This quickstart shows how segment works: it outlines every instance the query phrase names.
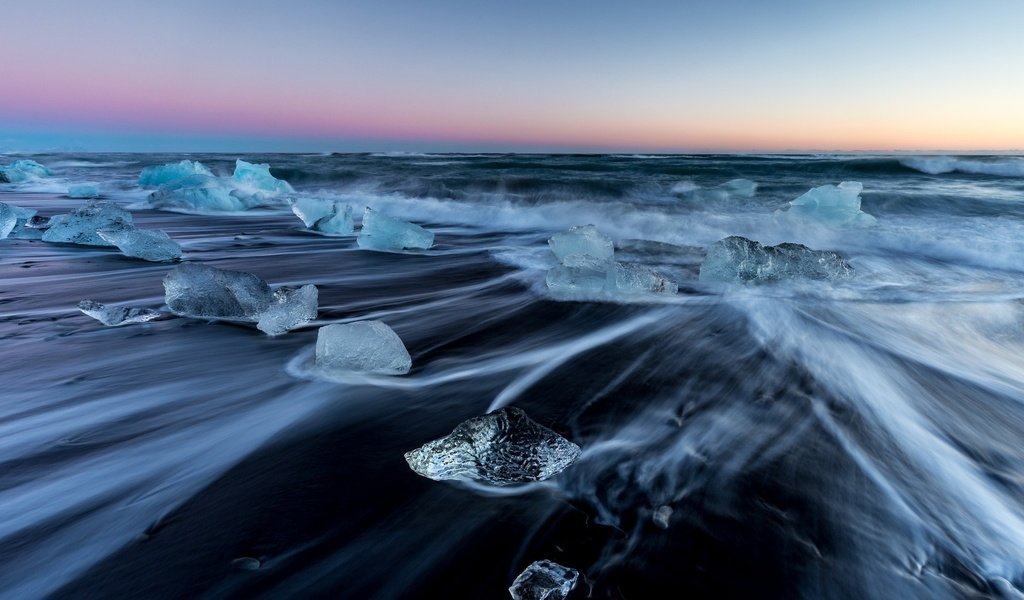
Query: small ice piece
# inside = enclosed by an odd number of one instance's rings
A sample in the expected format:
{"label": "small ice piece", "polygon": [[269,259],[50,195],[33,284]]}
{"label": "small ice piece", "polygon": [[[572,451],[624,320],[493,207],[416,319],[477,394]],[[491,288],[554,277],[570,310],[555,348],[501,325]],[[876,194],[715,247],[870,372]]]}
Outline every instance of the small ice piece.
{"label": "small ice piece", "polygon": [[509,591],[514,600],[565,600],[577,581],[579,574],[577,570],[563,566],[548,560],[541,560],[533,563],[515,579]]}
{"label": "small ice piece", "polygon": [[356,242],[362,249],[397,252],[406,249],[428,249],[433,245],[434,234],[418,225],[382,214],[367,207],[364,212],[361,229]]}
{"label": "small ice piece", "polygon": [[131,226],[123,226],[118,228],[101,229],[96,232],[100,237],[119,248],[124,255],[149,261],[160,262],[172,261],[180,258],[182,254],[180,245],[172,239],[163,230],[152,230],[138,229]]}
{"label": "small ice piece", "polygon": [[734,197],[738,197],[749,198],[755,195],[757,187],[757,183],[747,179],[733,179],[720,185],[719,188]]}
{"label": "small ice piece", "polygon": [[387,325],[380,321],[362,321],[350,323],[327,325],[319,329],[315,352],[315,364],[324,371],[337,373],[358,372],[391,375],[400,375],[408,373],[411,368],[411,358],[400,337]]}
{"label": "small ice piece", "polygon": [[5,239],[15,228],[19,219],[16,211],[16,207],[5,203],[0,202],[0,239]]}
{"label": "small ice piece", "polygon": [[661,274],[646,266],[637,264],[615,263],[612,281],[609,282],[615,291],[624,292],[637,292],[675,294],[679,291],[676,283],[669,280]]}
{"label": "small ice piece", "polygon": [[877,223],[877,219],[871,215],[862,211],[860,194],[863,188],[862,183],[846,181],[837,186],[831,184],[815,187],[789,203],[791,207],[785,211],[779,210],[774,214],[780,218],[821,224],[834,227],[853,226],[870,226]]}
{"label": "small ice piece", "polygon": [[16,183],[32,179],[49,176],[53,174],[50,169],[33,160],[26,159],[17,161],[5,166],[0,166],[0,183]]}
{"label": "small ice piece", "polygon": [[42,238],[45,242],[64,243],[98,246],[112,246],[115,245],[100,236],[96,231],[102,229],[116,229],[131,225],[132,217],[130,213],[113,203],[89,201],[86,205],[77,209],[69,214],[56,215],[50,219],[49,226]]}
{"label": "small ice piece", "polygon": [[151,206],[158,209],[203,213],[228,212],[242,212],[263,204],[265,200],[261,194],[248,194],[239,192],[231,183],[230,179],[204,175],[193,175],[175,180],[161,186],[149,196],[148,201]]}
{"label": "small ice piece", "polygon": [[614,254],[614,247],[612,241],[603,235],[592,225],[573,226],[568,232],[557,233],[548,240],[549,246],[560,262],[564,263],[566,258],[573,255],[583,255],[590,256],[596,259],[611,259]]}
{"label": "small ice piece", "polygon": [[310,198],[297,198],[292,203],[292,210],[303,222],[308,229],[325,233],[348,235],[354,233],[354,225],[351,206],[343,202]]}
{"label": "small ice piece", "polygon": [[652,512],[652,520],[657,526],[663,529],[668,529],[670,525],[670,520],[674,511],[672,507],[667,505],[662,505]]}
{"label": "small ice piece", "polygon": [[405,458],[412,470],[425,477],[436,480],[479,480],[500,486],[544,480],[558,474],[577,460],[581,453],[580,447],[553,431],[533,421],[520,408],[506,407],[493,412],[467,420],[456,427],[450,435],[427,443],[421,447],[406,453]]}
{"label": "small ice piece", "polygon": [[183,160],[178,163],[171,163],[163,165],[146,167],[142,169],[139,178],[139,185],[143,187],[157,187],[184,178],[195,175],[213,176],[212,172],[198,161]]}
{"label": "small ice piece", "polygon": [[275,300],[273,292],[267,282],[250,273],[219,269],[199,263],[183,263],[170,271],[163,280],[167,304],[173,313],[183,316],[256,322]]}
{"label": "small ice piece", "polygon": [[96,186],[89,184],[80,184],[76,185],[73,185],[68,188],[67,197],[75,199],[93,199],[99,197],[99,192]]}
{"label": "small ice piece", "polygon": [[318,290],[315,285],[308,284],[298,288],[281,287],[274,291],[272,300],[269,306],[259,317],[256,327],[268,335],[276,336],[314,320],[318,313]]}
{"label": "small ice piece", "polygon": [[269,164],[254,164],[238,159],[232,178],[237,185],[254,190],[275,193],[288,193],[295,191],[288,182],[275,178],[270,172]]}
{"label": "small ice piece", "polygon": [[108,326],[117,326],[150,321],[160,316],[160,312],[150,309],[144,309],[125,307],[112,307],[90,300],[82,300],[77,307],[85,314]]}
{"label": "small ice piece", "polygon": [[800,244],[785,243],[774,246],[766,246],[743,237],[731,236],[711,245],[700,269],[699,280],[704,281],[735,282],[751,282],[758,283],[800,278],[819,280],[837,280],[851,277],[855,269],[840,255],[831,251],[817,251]]}

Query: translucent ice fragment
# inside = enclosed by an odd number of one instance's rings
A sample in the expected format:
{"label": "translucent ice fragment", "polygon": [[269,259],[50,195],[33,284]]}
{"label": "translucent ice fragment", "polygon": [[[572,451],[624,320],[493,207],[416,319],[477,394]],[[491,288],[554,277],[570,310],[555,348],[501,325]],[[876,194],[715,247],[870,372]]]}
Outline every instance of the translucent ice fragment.
{"label": "translucent ice fragment", "polygon": [[411,368],[411,358],[402,341],[392,329],[381,321],[363,321],[351,323],[327,325],[319,329],[315,353],[315,362],[318,367],[326,371],[335,373],[358,372],[394,375],[407,374]]}
{"label": "translucent ice fragment", "polygon": [[97,234],[106,241],[118,247],[124,255],[149,261],[160,262],[171,261],[181,258],[181,246],[161,230],[150,230],[138,229],[131,226],[123,226],[115,228],[97,230]]}
{"label": "translucent ice fragment", "polygon": [[161,186],[148,197],[149,204],[155,208],[169,210],[203,213],[226,212],[240,212],[262,205],[266,199],[262,196],[239,192],[232,184],[230,178],[222,178],[205,175],[193,175],[175,180]]}
{"label": "translucent ice fragment", "polygon": [[548,560],[542,560],[533,563],[515,579],[509,591],[514,600],[565,600],[577,581],[579,574],[577,570],[568,568]]}
{"label": "translucent ice fragment", "polygon": [[418,225],[382,214],[367,207],[364,213],[361,230],[357,239],[358,246],[364,249],[386,251],[399,251],[412,248],[419,249],[428,249],[433,245],[434,234]]}
{"label": "translucent ice fragment", "polygon": [[729,194],[730,196],[737,197],[749,198],[754,196],[758,185],[753,181],[746,179],[733,179],[720,185],[719,188]]}
{"label": "translucent ice fragment", "polygon": [[348,235],[353,233],[354,225],[351,206],[343,202],[313,198],[297,198],[292,203],[292,211],[302,220],[306,227],[312,230],[328,233]]}
{"label": "translucent ice fragment", "polygon": [[160,316],[159,312],[154,310],[125,307],[112,307],[90,300],[82,300],[77,307],[85,314],[108,326],[117,326],[150,321]]}
{"label": "translucent ice fragment", "polygon": [[551,430],[531,420],[520,408],[506,407],[485,415],[470,419],[457,426],[450,435],[430,442],[405,454],[405,458],[412,470],[425,477],[436,480],[478,480],[497,485],[506,485],[544,480],[558,474],[577,460],[581,453],[580,447]]}
{"label": "translucent ice fragment", "polygon": [[213,176],[212,172],[198,161],[183,160],[178,163],[172,163],[163,165],[146,167],[142,169],[139,178],[139,185],[143,187],[157,187],[184,178],[195,175]]}
{"label": "translucent ice fragment", "polygon": [[738,236],[731,236],[715,243],[710,247],[700,269],[699,279],[703,281],[742,282],[769,282],[790,279],[838,280],[851,277],[855,269],[840,255],[831,251],[817,251],[800,244],[786,243],[775,246],[765,246],[757,242]]}
{"label": "translucent ice fragment", "polygon": [[167,304],[174,314],[192,317],[256,322],[275,300],[273,292],[267,282],[250,273],[219,269],[198,263],[183,263],[170,271],[163,280]]}
{"label": "translucent ice fragment", "polygon": [[318,313],[318,291],[315,285],[308,284],[298,288],[279,288],[274,291],[272,300],[268,308],[260,314],[257,324],[257,328],[271,336],[279,335],[315,319]]}
{"label": "translucent ice fragment", "polygon": [[26,159],[17,161],[5,166],[0,166],[0,183],[15,183],[53,175],[51,170],[35,161]]}
{"label": "translucent ice fragment", "polygon": [[679,291],[677,284],[669,280],[664,276],[650,268],[643,265],[620,263],[615,263],[612,279],[609,283],[612,290],[620,292],[637,292],[675,294]]}
{"label": "translucent ice fragment", "polygon": [[254,190],[275,193],[289,193],[294,191],[292,187],[288,182],[275,178],[270,172],[268,164],[254,164],[238,159],[232,178],[237,186]]}
{"label": "translucent ice fragment", "polygon": [[604,236],[592,225],[573,226],[568,232],[557,233],[550,238],[548,243],[552,251],[563,264],[566,258],[573,255],[583,255],[590,256],[596,259],[612,259],[614,252],[612,240]]}
{"label": "translucent ice fragment", "polygon": [[75,199],[91,199],[99,197],[99,192],[96,186],[89,184],[80,184],[76,185],[73,185],[68,188],[67,197]]}
{"label": "translucent ice fragment", "polygon": [[15,207],[4,203],[0,202],[0,239],[5,239],[15,228],[18,222],[18,218]]}
{"label": "translucent ice fragment", "polygon": [[613,294],[618,293],[656,293],[675,294],[678,290],[677,285],[659,273],[648,267],[641,265],[596,259],[588,255],[574,254],[566,257],[563,264],[549,270],[546,276],[546,283],[549,289],[560,292],[605,292]]}
{"label": "translucent ice fragment", "polygon": [[833,227],[852,226],[869,226],[877,223],[877,219],[861,210],[861,201],[860,194],[864,186],[858,182],[842,182],[838,186],[829,184],[813,188],[791,202],[788,210],[784,211],[780,210],[775,213],[777,217],[794,221],[815,223]]}
{"label": "translucent ice fragment", "polygon": [[70,214],[56,215],[49,220],[49,227],[42,237],[43,241],[49,242],[99,246],[113,246],[113,244],[99,235],[96,230],[105,229],[118,229],[132,224],[132,217],[130,213],[117,205],[106,202],[96,202],[90,201],[84,206],[77,209]]}

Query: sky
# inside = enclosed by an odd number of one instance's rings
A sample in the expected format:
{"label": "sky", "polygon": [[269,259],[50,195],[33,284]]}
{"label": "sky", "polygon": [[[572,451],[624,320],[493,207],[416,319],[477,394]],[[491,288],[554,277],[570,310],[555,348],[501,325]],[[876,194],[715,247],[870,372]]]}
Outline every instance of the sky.
{"label": "sky", "polygon": [[681,151],[1002,151],[1024,149],[1024,0],[904,0],[841,2],[816,0],[618,1],[453,0],[411,1],[283,0],[146,2],[118,0],[0,0],[4,25],[0,49],[0,150],[167,151]]}

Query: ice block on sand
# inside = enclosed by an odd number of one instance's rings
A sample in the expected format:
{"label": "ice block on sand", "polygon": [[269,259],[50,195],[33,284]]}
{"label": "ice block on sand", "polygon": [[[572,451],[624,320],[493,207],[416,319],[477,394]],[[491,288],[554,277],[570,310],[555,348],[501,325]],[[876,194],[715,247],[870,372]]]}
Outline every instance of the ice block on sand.
{"label": "ice block on sand", "polygon": [[96,186],[91,184],[79,184],[75,185],[69,186],[67,196],[74,199],[93,199],[99,197],[99,192]]}
{"label": "ice block on sand", "polygon": [[830,251],[817,251],[800,244],[786,243],[775,246],[766,246],[743,237],[732,236],[714,243],[710,246],[700,269],[699,280],[705,281],[761,283],[792,279],[835,280],[846,279],[853,275],[854,269],[840,254]]}
{"label": "ice block on sand", "polygon": [[363,321],[359,322],[329,325],[319,328],[315,354],[316,366],[329,373],[340,374],[355,372],[395,375],[407,374],[411,368],[411,358],[399,336],[387,325],[380,321]]}
{"label": "ice block on sand", "polygon": [[56,215],[49,220],[49,227],[42,236],[42,240],[48,242],[98,246],[113,246],[113,244],[99,235],[96,230],[105,229],[118,229],[132,224],[132,217],[130,213],[117,205],[107,202],[96,202],[90,201],[86,205],[75,210],[71,214]]}
{"label": "ice block on sand", "polygon": [[363,249],[397,252],[405,249],[429,249],[433,244],[434,234],[418,225],[382,214],[367,207],[364,214],[360,232],[356,242]]}
{"label": "ice block on sand", "polygon": [[139,185],[143,187],[156,187],[194,175],[213,176],[212,172],[198,161],[183,160],[178,163],[173,163],[142,168],[139,178]]}
{"label": "ice block on sand", "polygon": [[568,568],[548,560],[542,560],[533,563],[516,578],[509,590],[513,600],[565,600],[577,581],[579,573],[574,569]]}
{"label": "ice block on sand", "polygon": [[825,185],[813,188],[791,202],[788,210],[784,211],[780,210],[775,213],[778,218],[796,222],[813,223],[834,227],[855,227],[870,226],[878,223],[876,218],[862,211],[860,194],[863,189],[862,183],[846,181],[836,185]]}
{"label": "ice block on sand", "polygon": [[271,336],[276,336],[316,319],[318,312],[318,289],[311,283],[298,288],[280,288],[274,291],[272,301],[266,310],[260,314],[257,324],[257,328]]}
{"label": "ice block on sand", "polygon": [[198,263],[183,263],[169,272],[164,279],[164,284],[167,304],[175,314],[192,317],[249,321],[256,322],[274,300],[274,294],[267,282],[251,273],[219,269]]}
{"label": "ice block on sand", "polygon": [[90,300],[82,300],[77,307],[85,314],[108,326],[117,326],[150,321],[162,315],[157,311],[143,308],[143,309],[127,307],[112,307]]}
{"label": "ice block on sand", "polygon": [[405,458],[412,470],[425,477],[436,480],[479,480],[500,486],[544,480],[558,474],[578,459],[581,453],[580,447],[553,431],[531,420],[524,411],[513,407],[506,407],[485,415],[470,419],[457,426],[450,435],[430,442],[405,454]]}
{"label": "ice block on sand", "polygon": [[343,202],[314,198],[297,198],[292,203],[292,210],[303,222],[308,229],[325,233],[348,235],[354,233],[354,224],[351,206]]}
{"label": "ice block on sand", "polygon": [[106,241],[118,247],[124,255],[149,261],[160,262],[171,261],[181,258],[181,246],[161,230],[148,230],[140,229],[130,226],[122,226],[115,228],[97,230],[97,234]]}
{"label": "ice block on sand", "polygon": [[592,225],[573,226],[569,231],[555,234],[548,241],[549,246],[560,262],[564,262],[567,257],[575,255],[583,255],[592,257],[596,259],[611,259],[614,254],[614,248],[612,240],[603,235]]}

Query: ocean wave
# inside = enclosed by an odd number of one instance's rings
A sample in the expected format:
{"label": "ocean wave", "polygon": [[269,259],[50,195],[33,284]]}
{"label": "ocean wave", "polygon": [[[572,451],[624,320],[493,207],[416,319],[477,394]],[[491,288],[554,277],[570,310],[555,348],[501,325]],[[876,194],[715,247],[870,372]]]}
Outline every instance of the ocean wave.
{"label": "ocean wave", "polygon": [[935,175],[952,173],[956,172],[968,174],[989,175],[1007,177],[1024,177],[1024,158],[1016,157],[991,158],[987,157],[971,158],[964,158],[941,156],[934,157],[919,157],[903,159],[899,163],[912,169],[928,174]]}

